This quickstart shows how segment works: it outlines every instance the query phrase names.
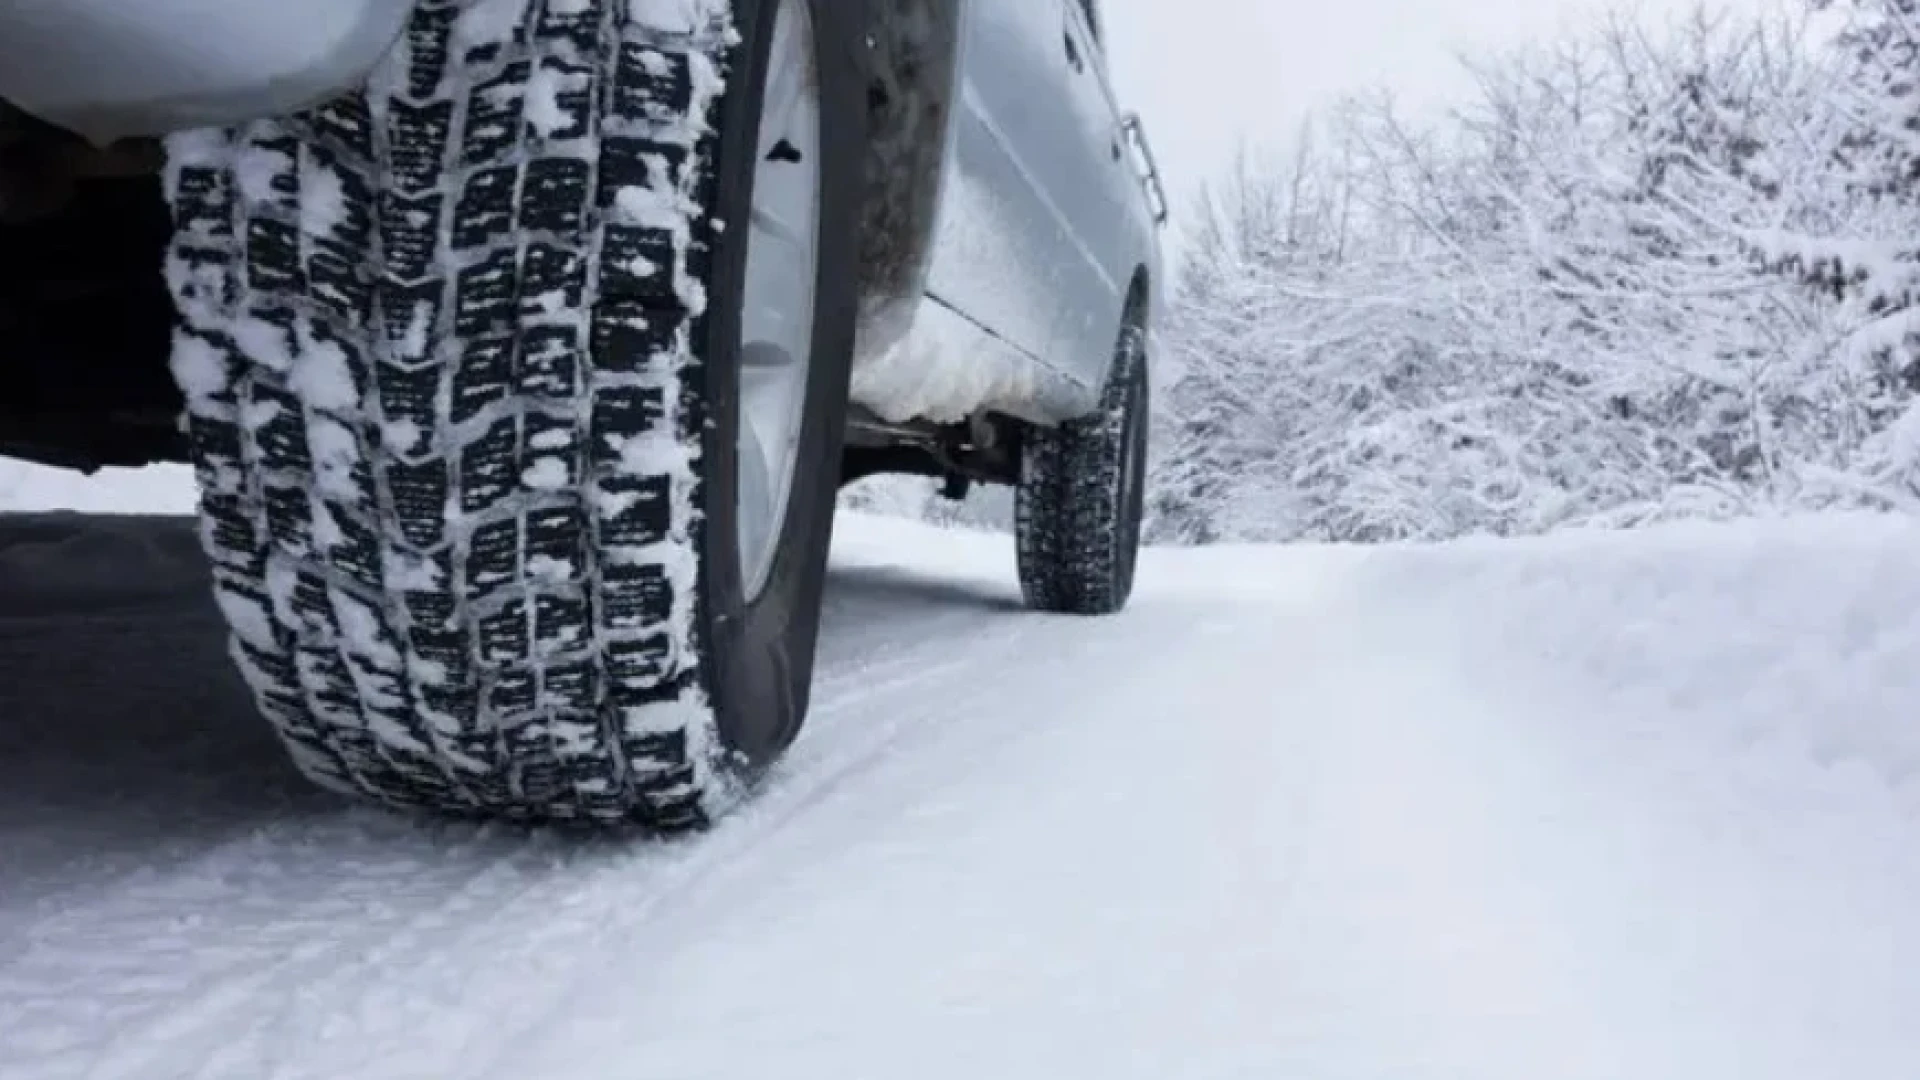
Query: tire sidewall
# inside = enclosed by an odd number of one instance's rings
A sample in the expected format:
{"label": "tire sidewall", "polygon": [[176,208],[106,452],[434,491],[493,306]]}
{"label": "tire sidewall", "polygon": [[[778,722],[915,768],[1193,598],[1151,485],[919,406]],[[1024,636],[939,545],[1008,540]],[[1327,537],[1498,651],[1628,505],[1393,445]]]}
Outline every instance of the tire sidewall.
{"label": "tire sidewall", "polygon": [[778,0],[737,0],[735,19],[742,36],[727,77],[733,85],[719,107],[713,217],[726,225],[713,235],[709,309],[694,330],[701,362],[698,395],[703,404],[698,624],[708,693],[723,745],[737,767],[761,768],[795,739],[807,710],[842,449],[857,299],[856,261],[863,120],[856,58],[850,52],[858,30],[845,5],[832,0],[807,0],[813,21],[821,110],[820,215],[812,353],[793,482],[767,583],[757,598],[747,601],[740,564],[737,525],[741,320],[759,124]]}

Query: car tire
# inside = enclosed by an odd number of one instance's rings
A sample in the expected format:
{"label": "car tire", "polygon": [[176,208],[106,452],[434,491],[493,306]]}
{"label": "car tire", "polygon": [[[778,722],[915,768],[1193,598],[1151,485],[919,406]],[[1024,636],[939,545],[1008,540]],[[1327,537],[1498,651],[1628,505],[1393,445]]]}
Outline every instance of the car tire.
{"label": "car tire", "polygon": [[[717,820],[797,735],[808,706],[851,363],[862,112],[858,24],[836,0],[691,0],[671,5],[602,0],[423,0],[392,53],[362,88],[293,118],[170,137],[165,182],[175,222],[166,271],[181,320],[172,354],[202,494],[201,531],[238,665],[297,764],[318,783],[395,807],[482,818],[686,830]],[[792,484],[749,543],[746,462],[775,445]],[[742,445],[766,371],[786,365],[782,438]],[[762,203],[777,191],[804,216],[781,220]],[[766,237],[785,236],[784,264]]]}
{"label": "car tire", "polygon": [[1024,435],[1015,504],[1015,528],[1019,580],[1028,606],[1041,612],[1077,615],[1110,615],[1125,609],[1133,590],[1141,536],[1148,443],[1150,396],[1144,327],[1131,313],[1122,331],[1099,408],[1091,415],[1052,428],[1031,426]]}

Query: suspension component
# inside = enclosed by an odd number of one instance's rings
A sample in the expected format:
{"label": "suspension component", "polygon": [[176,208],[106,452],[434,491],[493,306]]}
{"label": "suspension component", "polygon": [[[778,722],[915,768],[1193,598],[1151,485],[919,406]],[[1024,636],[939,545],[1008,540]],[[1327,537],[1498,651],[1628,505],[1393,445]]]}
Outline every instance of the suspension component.
{"label": "suspension component", "polygon": [[74,197],[76,184],[83,180],[157,175],[164,161],[161,146],[156,139],[127,139],[101,147],[0,102],[0,224],[16,224],[48,218],[60,213]]}

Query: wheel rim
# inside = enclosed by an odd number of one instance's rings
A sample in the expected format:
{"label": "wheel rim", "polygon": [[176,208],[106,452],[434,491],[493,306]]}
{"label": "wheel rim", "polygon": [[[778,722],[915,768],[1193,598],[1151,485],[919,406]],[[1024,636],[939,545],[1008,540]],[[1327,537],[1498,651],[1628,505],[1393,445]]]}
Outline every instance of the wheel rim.
{"label": "wheel rim", "polygon": [[771,576],[796,475],[810,371],[818,268],[820,201],[820,106],[812,21],[807,0],[780,0],[769,55],[748,235],[740,356],[736,527],[743,585],[749,603],[763,592]]}

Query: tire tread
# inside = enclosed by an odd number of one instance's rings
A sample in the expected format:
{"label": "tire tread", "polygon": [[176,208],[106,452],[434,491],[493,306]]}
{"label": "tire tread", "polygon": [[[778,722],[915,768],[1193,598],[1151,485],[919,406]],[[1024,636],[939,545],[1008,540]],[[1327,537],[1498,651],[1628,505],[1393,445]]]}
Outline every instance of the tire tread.
{"label": "tire tread", "polygon": [[731,29],[718,16],[672,25],[640,23],[623,0],[534,0],[505,39],[476,39],[473,18],[495,5],[426,0],[367,88],[293,118],[170,138],[166,182],[176,221],[168,273],[181,319],[174,352],[203,499],[203,538],[243,674],[298,765],[320,783],[398,807],[467,815],[688,829],[711,819],[731,786],[702,681],[694,592],[699,543],[697,459],[703,422],[693,346],[704,310],[715,107]]}
{"label": "tire tread", "polygon": [[1130,448],[1127,441],[1131,411],[1146,404],[1133,396],[1146,361],[1141,331],[1131,326],[1125,331],[1099,408],[1092,415],[1049,429],[1029,428],[1015,500],[1015,534],[1019,578],[1027,605],[1042,612],[1083,615],[1105,615],[1121,611],[1130,597],[1140,529],[1137,514],[1123,503],[1122,475]]}

